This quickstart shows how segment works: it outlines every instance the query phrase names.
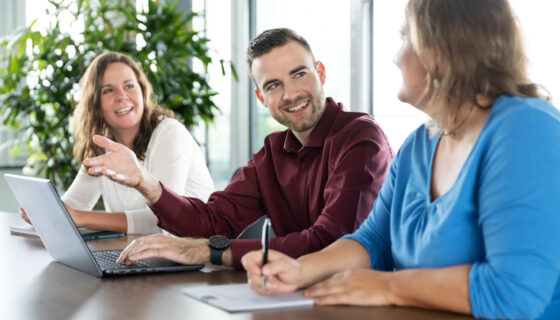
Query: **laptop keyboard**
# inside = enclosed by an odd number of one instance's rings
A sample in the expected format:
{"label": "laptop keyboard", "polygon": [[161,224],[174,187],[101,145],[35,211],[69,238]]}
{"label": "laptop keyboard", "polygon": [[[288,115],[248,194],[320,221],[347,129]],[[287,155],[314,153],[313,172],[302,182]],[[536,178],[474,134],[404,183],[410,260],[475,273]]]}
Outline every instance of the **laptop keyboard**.
{"label": "laptop keyboard", "polygon": [[106,251],[93,251],[92,253],[102,270],[123,270],[130,269],[151,267],[150,263],[140,260],[133,263],[129,265],[124,264],[120,264],[116,262],[121,252],[120,250],[110,250]]}

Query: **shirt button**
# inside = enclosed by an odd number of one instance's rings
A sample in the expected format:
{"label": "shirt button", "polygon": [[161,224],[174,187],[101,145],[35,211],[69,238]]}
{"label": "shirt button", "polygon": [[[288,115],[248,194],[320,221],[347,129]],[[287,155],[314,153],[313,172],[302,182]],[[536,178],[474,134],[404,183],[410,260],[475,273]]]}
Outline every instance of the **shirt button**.
{"label": "shirt button", "polygon": [[299,203],[300,207],[302,207],[306,204],[303,202],[301,202]]}

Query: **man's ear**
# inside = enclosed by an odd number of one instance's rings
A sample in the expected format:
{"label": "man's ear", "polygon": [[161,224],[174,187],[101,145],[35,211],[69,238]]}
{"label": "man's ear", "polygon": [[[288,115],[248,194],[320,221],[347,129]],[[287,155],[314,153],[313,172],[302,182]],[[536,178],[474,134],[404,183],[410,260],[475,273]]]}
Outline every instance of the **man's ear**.
{"label": "man's ear", "polygon": [[318,61],[316,63],[316,67],[317,73],[318,73],[322,84],[324,85],[326,79],[326,75],[325,68],[322,62]]}
{"label": "man's ear", "polygon": [[266,107],[266,105],[264,105],[263,97],[262,97],[260,92],[259,89],[255,89],[255,93],[257,98],[261,103],[262,104]]}

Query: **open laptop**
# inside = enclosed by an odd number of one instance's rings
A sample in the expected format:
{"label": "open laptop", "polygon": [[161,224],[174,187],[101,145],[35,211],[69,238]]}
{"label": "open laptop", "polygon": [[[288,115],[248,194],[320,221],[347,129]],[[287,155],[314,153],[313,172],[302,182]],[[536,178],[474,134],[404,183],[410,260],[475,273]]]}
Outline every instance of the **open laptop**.
{"label": "open laptop", "polygon": [[86,244],[54,187],[50,181],[46,179],[33,178],[9,174],[4,174],[5,178],[20,204],[24,209],[48,251],[54,260],[79,270],[98,277],[109,275],[116,275],[140,273],[187,271],[200,270],[204,265],[200,264],[194,265],[183,265],[165,259],[155,258],[138,261],[130,265],[117,264],[116,260],[121,250],[91,251]]}

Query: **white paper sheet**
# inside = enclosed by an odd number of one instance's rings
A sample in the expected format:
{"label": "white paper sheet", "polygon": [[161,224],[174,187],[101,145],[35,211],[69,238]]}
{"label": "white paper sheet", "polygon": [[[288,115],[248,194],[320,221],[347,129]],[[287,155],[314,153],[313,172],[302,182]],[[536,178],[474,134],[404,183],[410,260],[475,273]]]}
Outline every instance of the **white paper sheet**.
{"label": "white paper sheet", "polygon": [[285,294],[280,294],[269,296],[263,296],[250,289],[247,284],[232,284],[228,285],[217,285],[197,287],[187,287],[182,289],[182,293],[186,295],[221,309],[232,312],[294,307],[313,306],[313,299],[304,298],[301,292],[297,292]]}
{"label": "white paper sheet", "polygon": [[10,226],[10,232],[14,234],[26,235],[31,236],[38,237],[38,235],[33,226],[23,222],[21,222]]}

